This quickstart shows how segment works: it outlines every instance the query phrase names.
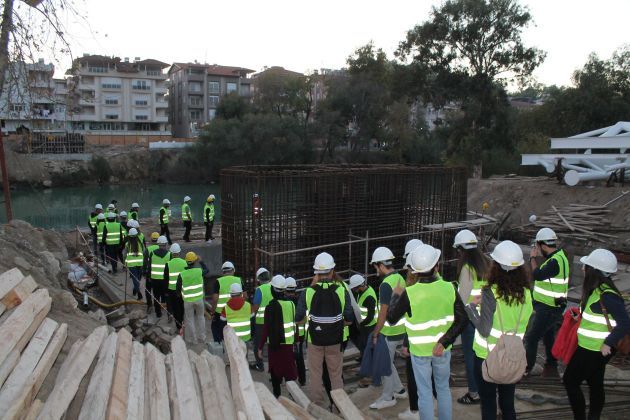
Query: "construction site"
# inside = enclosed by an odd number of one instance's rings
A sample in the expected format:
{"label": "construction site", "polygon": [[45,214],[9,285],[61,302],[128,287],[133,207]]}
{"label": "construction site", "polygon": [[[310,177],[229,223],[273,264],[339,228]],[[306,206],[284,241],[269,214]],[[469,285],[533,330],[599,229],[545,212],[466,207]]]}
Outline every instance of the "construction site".
{"label": "construction site", "polygon": [[[394,407],[376,411],[368,407],[381,393],[377,386],[359,387],[358,349],[351,345],[345,350],[343,369],[344,388],[331,392],[336,408],[333,413],[311,402],[306,388],[294,382],[284,383],[279,400],[272,395],[268,374],[248,368],[254,353],[226,326],[224,346],[209,342],[188,346],[167,318],[146,313],[146,303],[134,299],[128,271],[114,272],[92,255],[92,241],[85,227],[65,233],[37,229],[18,219],[0,227],[0,337],[0,409],[6,419],[112,418],[117,419],[265,419],[392,419],[408,408],[408,400],[399,401]],[[570,188],[549,177],[505,177],[482,180],[469,179],[466,169],[435,166],[391,165],[236,166],[221,171],[221,223],[214,226],[215,241],[205,242],[200,222],[194,223],[191,243],[181,243],[182,252],[195,251],[211,270],[205,281],[206,308],[223,262],[232,260],[247,292],[254,291],[256,270],[263,265],[272,272],[295,277],[301,290],[311,282],[315,255],[325,251],[335,257],[337,273],[345,279],[358,272],[376,287],[379,281],[369,262],[375,247],[388,246],[396,256],[395,267],[402,268],[405,243],[414,237],[443,251],[439,271],[446,280],[454,281],[457,272],[453,239],[458,230],[469,229],[477,235],[484,252],[490,252],[500,240],[509,239],[519,243],[527,256],[537,230],[546,226],[555,229],[572,265],[569,294],[570,305],[579,303],[583,278],[579,258],[600,246],[616,253],[620,265],[614,281],[627,301],[630,288],[630,217],[627,212],[630,192],[617,182],[609,186],[587,182]],[[516,411],[519,419],[573,418],[561,378],[525,377],[516,387]],[[630,405],[630,359],[618,355],[606,366],[604,419],[625,419]],[[466,392],[466,378],[460,341],[453,346],[450,383],[453,400]],[[481,419],[479,406],[453,403],[453,419]],[[157,229],[155,218],[140,220],[145,235]],[[87,274],[74,282],[67,277],[77,265],[85,268]],[[403,385],[407,383],[403,357],[395,358]],[[175,224],[171,230],[172,238],[180,238],[184,229]],[[542,342],[538,352],[539,362],[545,358]],[[207,336],[212,338],[207,310]]]}

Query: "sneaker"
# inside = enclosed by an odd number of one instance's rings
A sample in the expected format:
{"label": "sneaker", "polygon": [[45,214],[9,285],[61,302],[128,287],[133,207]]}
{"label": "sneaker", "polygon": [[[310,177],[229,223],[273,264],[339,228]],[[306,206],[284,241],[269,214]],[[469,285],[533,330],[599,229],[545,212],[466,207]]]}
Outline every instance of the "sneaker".
{"label": "sneaker", "polygon": [[395,405],[396,405],[396,397],[395,399],[393,396],[391,400],[385,400],[379,399],[373,403],[368,407],[371,409],[376,409],[378,410],[391,407]]}
{"label": "sneaker", "polygon": [[479,396],[474,396],[469,392],[468,391],[465,395],[457,399],[457,402],[464,405],[470,405],[479,404],[481,400]]}
{"label": "sneaker", "polygon": [[558,371],[557,366],[547,365],[545,365],[542,371],[542,377],[553,378],[559,378],[559,375]]}
{"label": "sneaker", "polygon": [[540,365],[536,364],[532,369],[527,370],[524,376],[529,377],[535,376],[539,376],[542,374],[543,370],[543,369]]}
{"label": "sneaker", "polygon": [[408,398],[408,394],[406,390],[404,388],[398,392],[395,392],[394,395],[395,399],[406,399]]}
{"label": "sneaker", "polygon": [[404,419],[415,420],[419,418],[419,412],[417,411],[413,411],[408,408],[407,410],[403,412],[398,414],[398,418],[400,419]]}

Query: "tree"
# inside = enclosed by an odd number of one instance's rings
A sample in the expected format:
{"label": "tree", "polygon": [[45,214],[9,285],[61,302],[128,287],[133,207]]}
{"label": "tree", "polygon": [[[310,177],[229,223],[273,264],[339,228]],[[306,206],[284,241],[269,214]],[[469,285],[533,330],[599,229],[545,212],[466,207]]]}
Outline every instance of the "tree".
{"label": "tree", "polygon": [[251,107],[248,99],[235,92],[232,92],[222,98],[217,107],[216,112],[216,118],[228,119],[237,118],[242,120],[245,115],[251,112]]}
{"label": "tree", "polygon": [[308,121],[312,111],[312,82],[310,77],[287,71],[283,69],[275,68],[271,68],[256,78],[256,92],[253,99],[254,107],[259,111],[265,113],[274,113],[281,117],[286,116],[290,116]]}

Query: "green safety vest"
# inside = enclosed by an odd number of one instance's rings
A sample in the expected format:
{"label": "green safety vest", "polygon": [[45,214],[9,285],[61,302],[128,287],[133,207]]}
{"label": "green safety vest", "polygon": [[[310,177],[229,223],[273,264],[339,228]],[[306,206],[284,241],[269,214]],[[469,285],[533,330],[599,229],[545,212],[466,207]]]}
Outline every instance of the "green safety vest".
{"label": "green safety vest", "polygon": [[96,224],[97,234],[97,238],[99,238],[99,242],[102,238],[102,234],[105,226],[106,221],[98,221],[98,219]]}
{"label": "green safety vest", "polygon": [[159,249],[159,245],[155,244],[154,244],[147,246],[147,250],[150,256],[155,250]]}
{"label": "green safety vest", "polygon": [[138,232],[138,237],[139,241],[143,248],[145,248],[146,247],[145,242],[145,237],[143,233],[142,232]]}
{"label": "green safety vest", "polygon": [[295,305],[292,301],[284,300],[277,300],[281,306],[283,318],[284,338],[285,339],[284,344],[293,344],[295,341],[296,324],[295,321]]}
{"label": "green safety vest", "polygon": [[[192,212],[191,214],[190,212],[190,208],[189,204],[185,203],[182,206],[182,220],[185,221],[192,221]],[[190,213],[190,217],[187,215]]]}
{"label": "green safety vest", "polygon": [[[582,317],[577,331],[578,341],[578,345],[583,348],[589,350],[599,352],[605,340],[610,333],[606,323],[605,315],[596,313],[591,310],[591,305],[595,304],[599,302],[603,293],[609,293],[618,294],[607,285],[602,285],[595,289],[588,298],[585,309],[582,314]],[[609,320],[611,327],[615,327],[617,322],[609,315]]]}
{"label": "green safety vest", "polygon": [[[348,325],[344,325],[343,334],[343,340],[344,342],[348,340],[349,338],[349,327]],[[348,292],[350,295],[351,291],[347,283],[342,281],[341,283]]]}
{"label": "green safety vest", "polygon": [[164,270],[167,263],[171,257],[171,253],[167,252],[164,257],[160,257],[153,252],[151,252],[150,257],[150,278],[154,280],[164,280]]}
{"label": "green safety vest", "polygon": [[138,213],[139,212],[130,210],[129,213],[129,218],[134,220],[138,220]]}
{"label": "green safety vest", "polygon": [[378,305],[375,290],[369,285],[366,290],[362,293],[361,293],[357,302],[361,313],[361,322],[367,317],[368,312],[368,308],[363,305],[368,296],[373,298],[375,303],[374,316],[371,322],[367,325],[367,327],[375,325],[377,323],[378,313]]}
{"label": "green safety vest", "polygon": [[204,284],[202,270],[201,268],[188,268],[180,273],[182,280],[182,287],[181,291],[183,302],[196,302],[204,298]]}
{"label": "green safety vest", "polygon": [[555,260],[559,267],[559,272],[556,277],[543,280],[536,280],[534,283],[533,296],[534,300],[545,304],[554,307],[556,306],[554,299],[557,298],[566,298],[568,293],[569,271],[569,264],[566,256],[563,250],[560,250],[555,253],[540,266],[541,270],[550,260]]}
{"label": "green safety vest", "polygon": [[[204,222],[210,222],[214,220],[215,212],[214,208],[214,204],[212,204],[206,203],[204,206]],[[206,215],[206,210],[208,209],[210,210],[207,218]]]}
{"label": "green safety vest", "polygon": [[164,224],[168,224],[169,222],[169,218],[171,215],[171,211],[169,206],[168,210],[167,208],[163,206],[160,208],[160,212],[158,215],[158,223],[162,225],[162,220],[160,219],[160,215],[163,210],[164,212],[164,218],[163,216],[164,223],[163,221]]}
{"label": "green safety vest", "polygon": [[92,229],[94,229],[96,228],[97,220],[97,215],[93,216],[89,216],[89,224]]}
{"label": "green safety vest", "polygon": [[490,334],[487,338],[482,337],[476,329],[475,331],[473,349],[478,358],[486,359],[489,353],[495,346],[499,338],[505,333],[515,334],[523,340],[530,317],[533,311],[531,294],[526,291],[525,296],[525,304],[520,304],[516,303],[510,306],[502,299],[497,298],[496,286],[492,286],[491,290],[496,300],[496,309],[493,316],[493,322]]}
{"label": "green safety vest", "polygon": [[467,303],[471,303],[474,297],[480,297],[482,292],[482,288],[486,285],[486,280],[479,278],[476,271],[473,267],[468,264],[463,266],[470,271],[472,278],[472,288]]}
{"label": "green safety vest", "polygon": [[178,277],[179,277],[180,273],[187,269],[187,264],[185,260],[178,257],[179,258],[174,258],[167,262],[169,273],[169,277],[168,282],[169,280],[168,289],[171,290],[176,290],[176,286]]}
{"label": "green safety vest", "polygon": [[[325,289],[332,286],[336,287],[335,291],[340,298],[342,319],[345,306],[345,297],[344,288],[339,286],[336,282],[323,282],[318,284]],[[306,301],[307,309],[306,313],[307,325],[310,317],[310,313],[311,303],[315,290],[312,286],[306,289]],[[309,334],[307,334],[307,338],[308,342],[311,342],[311,338]],[[305,330],[308,331],[308,326]]]}
{"label": "green safety vest", "polygon": [[106,245],[116,245],[120,244],[123,238],[123,235],[121,235],[121,224],[118,222],[106,222],[105,228],[107,229],[107,235],[105,239]]}
{"label": "green safety vest", "polygon": [[144,250],[142,244],[139,242],[138,252],[132,252],[129,242],[125,246],[126,251],[125,264],[128,268],[135,267],[142,267],[144,263]]}
{"label": "green safety vest", "polygon": [[242,285],[240,277],[234,276],[223,276],[217,279],[219,283],[219,295],[217,303],[217,307],[215,308],[215,312],[220,314],[222,310],[225,306],[227,302],[230,298],[230,286],[233,284],[238,283]]}
{"label": "green safety vest", "polygon": [[259,286],[258,288],[261,292],[262,297],[259,308],[256,315],[255,323],[259,325],[264,324],[264,313],[266,307],[273,298],[271,291],[271,283],[266,283]]}
{"label": "green safety vest", "polygon": [[[405,325],[403,317],[394,325],[392,325],[386,321],[381,331],[380,331],[383,335],[388,336],[393,336],[400,335],[405,333]],[[395,272],[388,275],[382,282],[389,284],[392,290],[398,285],[399,281],[402,288],[405,289],[406,287],[406,283],[402,276],[398,273]],[[378,302],[380,303],[389,305],[389,302]]]}
{"label": "green safety vest", "polygon": [[225,309],[227,324],[233,328],[237,336],[245,342],[251,341],[251,307],[250,303],[246,302],[239,310],[234,310],[226,305]]}
{"label": "green safety vest", "polygon": [[403,318],[404,325],[409,341],[409,352],[415,356],[431,356],[434,346],[454,322],[454,303],[456,299],[455,290],[452,284],[440,278],[430,283],[417,283],[406,288],[407,293],[410,304],[411,317],[406,314]]}

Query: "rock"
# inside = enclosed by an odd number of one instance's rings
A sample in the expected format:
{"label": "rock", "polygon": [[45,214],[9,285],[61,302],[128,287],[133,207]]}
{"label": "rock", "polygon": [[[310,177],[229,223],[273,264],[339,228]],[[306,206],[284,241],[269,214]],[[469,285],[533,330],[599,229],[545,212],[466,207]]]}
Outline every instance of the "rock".
{"label": "rock", "polygon": [[13,260],[15,265],[23,271],[30,272],[33,266],[29,263],[22,257],[20,256],[15,256]]}
{"label": "rock", "polygon": [[62,291],[58,293],[57,297],[53,299],[52,304],[53,308],[57,308],[63,311],[67,312],[71,312],[76,310],[78,306],[78,302],[72,293],[66,291]]}
{"label": "rock", "polygon": [[47,251],[44,251],[39,254],[44,261],[44,269],[51,275],[55,277],[61,272],[61,270],[59,262],[51,252]]}
{"label": "rock", "polygon": [[132,328],[128,325],[123,328],[128,331],[131,335],[132,333]]}
{"label": "rock", "polygon": [[135,309],[127,314],[127,318],[128,317],[130,321],[134,321],[145,318],[146,316],[146,311],[141,309]]}
{"label": "rock", "polygon": [[103,324],[107,323],[107,319],[103,310],[102,309],[98,309],[95,311],[89,311],[88,314],[89,316],[98,321],[103,323]]}
{"label": "rock", "polygon": [[52,186],[52,181],[50,180],[44,180],[42,183],[43,186],[47,188],[53,187]]}
{"label": "rock", "polygon": [[120,318],[111,322],[110,325],[115,328],[118,329],[128,326],[129,322],[129,318],[125,317],[121,317],[123,318]]}

